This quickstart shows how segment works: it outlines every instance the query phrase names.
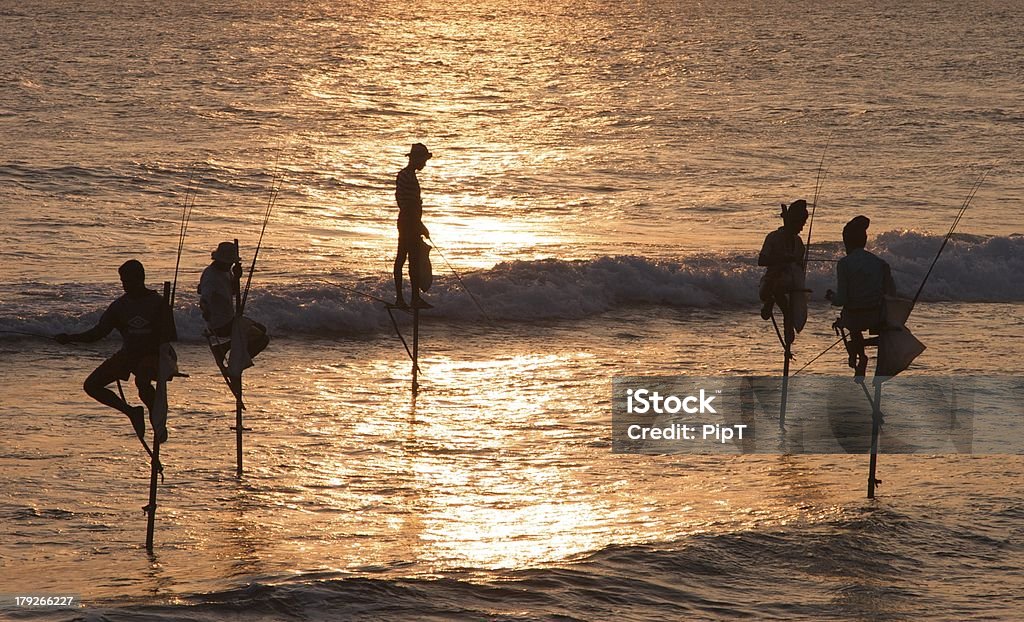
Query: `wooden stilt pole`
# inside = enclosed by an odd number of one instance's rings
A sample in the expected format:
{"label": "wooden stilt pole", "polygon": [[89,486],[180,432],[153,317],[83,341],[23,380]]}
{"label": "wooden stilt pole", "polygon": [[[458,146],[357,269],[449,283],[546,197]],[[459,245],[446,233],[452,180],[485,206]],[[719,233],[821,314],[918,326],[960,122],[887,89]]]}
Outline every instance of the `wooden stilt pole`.
{"label": "wooden stilt pole", "polygon": [[791,352],[791,344],[786,343],[784,350],[784,361],[781,398],[780,403],[780,415],[779,420],[780,428],[784,429],[785,423],[788,395],[788,388]]}
{"label": "wooden stilt pole", "polygon": [[155,517],[157,505],[157,491],[159,468],[160,463],[159,459],[160,443],[158,439],[154,435],[153,448],[153,452],[151,460],[151,470],[150,481],[149,502],[146,507],[147,517],[147,526],[146,547],[147,551],[152,552],[153,547],[155,524]]}
{"label": "wooden stilt pole", "polygon": [[413,311],[413,334],[412,363],[412,391],[415,395],[418,390],[418,346],[419,322],[419,308],[414,306]]}
{"label": "wooden stilt pole", "polygon": [[867,493],[867,498],[873,499],[875,495],[875,487],[877,483],[881,483],[876,479],[876,473],[878,442],[881,422],[881,412],[880,405],[882,385],[876,378],[874,400],[872,406],[872,434]]}
{"label": "wooden stilt pole", "polygon": [[[151,466],[149,500],[145,510],[147,514],[147,525],[146,550],[152,553],[155,527],[155,517],[157,506],[157,496],[158,476],[162,470],[159,458],[160,440],[154,427],[154,432],[151,456]],[[171,293],[171,285],[170,281],[164,281],[164,301],[169,304]],[[158,383],[163,381],[159,376],[161,370],[158,362],[157,367]],[[152,409],[149,414],[152,415]]]}
{"label": "wooden stilt pole", "polygon": [[236,436],[236,476],[241,477],[243,473],[243,424],[242,413],[243,409],[242,392],[242,379],[241,374],[237,377],[236,410],[236,420],[235,424]]}
{"label": "wooden stilt pole", "polygon": [[[784,361],[780,407],[780,414],[779,421],[780,429],[784,430],[788,395],[788,388],[790,361],[792,357],[791,352],[791,342],[787,341],[779,327],[774,315],[774,313],[771,317],[772,323],[780,342],[784,349]],[[784,329],[787,320],[784,315]]]}
{"label": "wooden stilt pole", "polygon": [[[243,403],[242,395],[243,391],[242,374],[240,369],[238,376],[231,379],[234,384],[236,403],[236,420],[235,424],[236,438],[236,476],[241,477],[243,473],[243,421],[242,417]],[[240,281],[241,274],[240,270],[234,283],[236,299],[235,303],[236,323],[242,321],[244,302],[241,292]],[[240,256],[238,239],[234,240],[236,258]],[[251,281],[252,273],[251,268],[249,277]],[[253,261],[253,270],[255,265],[255,255]],[[231,352],[232,358],[235,352]],[[237,329],[237,323],[234,328]]]}

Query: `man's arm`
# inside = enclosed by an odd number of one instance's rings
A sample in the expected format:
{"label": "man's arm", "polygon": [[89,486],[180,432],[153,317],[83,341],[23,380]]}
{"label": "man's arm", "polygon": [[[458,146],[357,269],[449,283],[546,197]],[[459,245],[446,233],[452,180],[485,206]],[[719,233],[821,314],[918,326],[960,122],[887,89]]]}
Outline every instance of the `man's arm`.
{"label": "man's arm", "polygon": [[764,267],[771,267],[801,261],[803,257],[802,244],[799,240],[790,248],[785,239],[774,232],[767,235],[758,258],[758,265]]}
{"label": "man's arm", "polygon": [[883,263],[883,294],[893,296],[897,295],[895,283],[891,273],[891,268],[887,263]]}
{"label": "man's arm", "polygon": [[837,265],[837,291],[832,294],[831,299],[831,305],[841,307],[846,305],[848,298],[848,277],[845,263],[841,260]]}
{"label": "man's arm", "polygon": [[65,344],[75,342],[83,342],[87,343],[97,341],[107,336],[114,329],[112,305],[102,315],[97,325],[86,331],[72,334],[61,333],[53,337],[58,343]]}
{"label": "man's arm", "polygon": [[758,257],[758,266],[765,267],[776,265],[778,263],[775,256],[774,241],[772,234],[769,234],[765,239]]}

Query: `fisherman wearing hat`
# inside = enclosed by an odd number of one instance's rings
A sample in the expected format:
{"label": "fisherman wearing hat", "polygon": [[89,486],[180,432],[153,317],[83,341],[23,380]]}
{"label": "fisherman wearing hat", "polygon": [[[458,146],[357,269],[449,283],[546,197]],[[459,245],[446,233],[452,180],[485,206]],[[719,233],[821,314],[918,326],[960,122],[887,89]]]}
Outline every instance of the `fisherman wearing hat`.
{"label": "fisherman wearing hat", "polygon": [[[133,259],[122,264],[118,271],[125,294],[114,301],[102,315],[97,325],[84,332],[72,334],[60,333],[53,338],[61,344],[98,341],[116,329],[122,336],[122,348],[96,368],[85,381],[83,387],[88,395],[103,404],[124,413],[130,420],[137,436],[145,443],[145,411],[149,409],[156,439],[161,443],[167,440],[166,421],[158,422],[153,417],[153,410],[156,399],[156,389],[153,383],[157,381],[161,345],[176,340],[176,333],[172,313],[163,296],[145,286],[145,271],[142,263]],[[126,380],[134,374],[138,395],[146,406],[133,407],[106,386],[119,380]]]}
{"label": "fisherman wearing hat", "polygon": [[396,290],[396,306],[407,308],[402,287],[404,263],[409,259],[409,274],[412,292],[412,306],[419,308],[432,308],[420,296],[419,262],[423,259],[427,246],[420,236],[429,237],[429,232],[422,222],[422,201],[419,182],[415,172],[423,169],[432,155],[423,143],[415,143],[407,155],[409,160],[408,165],[397,174],[395,194],[399,209],[397,222],[398,234],[398,247],[394,267],[394,278]]}
{"label": "fisherman wearing hat", "polygon": [[848,344],[849,366],[855,369],[855,376],[862,377],[866,374],[867,360],[863,330],[878,331],[884,323],[884,296],[896,294],[890,267],[885,261],[865,249],[870,221],[866,216],[857,216],[845,225],[842,235],[847,255],[838,261],[837,268],[837,290],[827,290],[826,297],[834,306],[843,307],[837,325],[850,331],[851,338]]}
{"label": "fisherman wearing hat", "polygon": [[[198,289],[201,313],[207,324],[209,334],[221,338],[230,340],[236,312],[235,307],[235,296],[240,290],[240,281],[242,273],[241,261],[236,244],[225,240],[211,253],[212,263],[203,271]],[[254,357],[265,349],[269,343],[266,326],[243,317],[249,357]],[[230,347],[230,341],[225,341],[212,347],[219,366],[221,366]]]}
{"label": "fisherman wearing hat", "polygon": [[789,301],[791,292],[799,287],[802,279],[798,278],[804,269],[804,244],[799,236],[808,218],[807,202],[801,199],[787,205],[783,204],[781,215],[784,225],[766,236],[758,258],[758,265],[767,268],[760,282],[759,297],[763,304],[760,314],[763,320],[771,319],[774,305],[778,304],[783,313],[787,344],[793,342],[795,329],[791,326]]}

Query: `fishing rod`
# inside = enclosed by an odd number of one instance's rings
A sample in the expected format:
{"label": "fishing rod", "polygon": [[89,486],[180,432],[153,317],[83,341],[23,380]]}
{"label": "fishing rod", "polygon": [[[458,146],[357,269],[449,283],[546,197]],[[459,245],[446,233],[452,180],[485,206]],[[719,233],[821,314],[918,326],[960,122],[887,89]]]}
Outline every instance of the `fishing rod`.
{"label": "fishing rod", "polygon": [[915,306],[937,262],[963,216],[983,182],[991,171],[993,167],[988,167],[979,177],[975,182],[969,192],[941,244],[911,303],[911,310]]}
{"label": "fishing rod", "polygon": [[832,133],[830,133],[820,159],[816,176],[815,191],[813,198],[811,212],[808,225],[807,242],[805,246],[804,263],[805,268],[808,261],[811,242],[811,237],[818,198],[829,169],[823,169],[824,160],[831,142],[832,137]]}
{"label": "fishing rod", "polygon": [[[806,271],[812,239],[813,224],[817,203],[828,170],[823,165],[833,135],[830,133],[820,159],[816,175],[815,187],[808,227],[806,242],[802,259],[799,265],[800,271],[798,289],[791,289],[786,299],[788,309],[783,309],[786,332],[785,339],[780,332],[773,312],[771,316],[774,328],[783,348],[784,355],[779,416],[779,428],[785,431],[785,422],[787,406],[790,364],[794,357],[792,353],[792,342],[796,332],[801,331],[807,320],[807,305],[810,290],[806,290]],[[802,310],[799,325],[795,325],[795,299],[800,296],[799,306]],[[784,207],[784,218],[786,212]]]}
{"label": "fishing rod", "polygon": [[240,310],[244,310],[247,300],[257,260],[258,255],[267,226],[281,188],[281,181],[276,175],[272,182],[270,195],[265,213],[260,235],[258,241],[252,260],[243,294],[241,298],[240,306]]}
{"label": "fishing rod", "polygon": [[179,236],[177,252],[177,257],[175,266],[173,284],[169,297],[168,306],[173,308],[180,265],[183,250],[192,211],[198,192],[198,188],[194,188],[193,185],[195,171],[194,166],[190,169],[189,181],[186,190],[182,212],[181,223],[179,229]]}
{"label": "fishing rod", "polygon": [[485,311],[475,296],[466,285],[462,277],[456,269],[452,266],[436,243],[428,235],[427,238],[434,245],[433,247],[438,253],[449,269],[456,277],[461,286],[471,298],[475,305],[486,320],[493,325],[494,323]]}
{"label": "fishing rod", "polygon": [[[912,309],[915,305],[931,273],[946,245],[954,233],[956,228],[983,182],[991,171],[991,167],[982,173],[972,186],[949,230],[945,236],[941,245],[918,289],[911,304]],[[842,336],[832,344],[793,374],[798,374],[820,358],[826,353],[832,349],[842,341]]]}

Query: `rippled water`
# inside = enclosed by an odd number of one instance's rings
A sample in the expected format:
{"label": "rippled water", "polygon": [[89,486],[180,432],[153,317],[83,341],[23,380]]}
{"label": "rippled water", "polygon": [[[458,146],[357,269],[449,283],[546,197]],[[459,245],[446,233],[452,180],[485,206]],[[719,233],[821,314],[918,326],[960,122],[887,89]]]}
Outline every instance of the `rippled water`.
{"label": "rippled water", "polygon": [[[66,348],[22,335],[0,334],[0,595],[32,591],[80,593],[88,609],[40,617],[101,619],[348,618],[367,619],[672,619],[738,617],[801,619],[1007,618],[1022,607],[1022,460],[1014,456],[882,456],[880,499],[862,500],[866,461],[863,456],[627,456],[610,454],[610,383],[612,376],[644,374],[771,374],[782,362],[772,329],[757,318],[755,254],[782,201],[813,196],[816,177],[826,172],[813,230],[814,257],[836,259],[841,225],[858,212],[872,217],[872,247],[891,263],[900,289],[913,293],[971,185],[992,167],[926,289],[911,326],[928,347],[913,374],[1020,374],[1024,258],[1020,94],[1024,3],[1000,0],[953,7],[931,3],[691,2],[204,2],[195,3],[30,2],[0,7],[0,188],[0,329],[43,333],[86,328],[118,290],[115,267],[130,256],[144,259],[153,283],[172,278],[183,195],[190,186],[198,193],[178,281],[179,354],[188,379],[175,379],[155,554],[142,549],[148,466],[124,419],[87,399],[79,384],[115,343]],[[246,377],[249,411],[245,478],[234,479],[231,403],[202,343],[193,290],[216,242],[237,237],[250,258],[274,178],[283,184],[255,277],[251,313],[268,324],[276,340]],[[409,144],[420,140],[436,154],[422,174],[426,221],[442,253],[478,297],[486,319],[436,252],[435,310],[423,315],[421,395],[410,397],[408,360],[380,306],[336,284],[387,297],[395,238],[393,180]],[[834,341],[831,312],[818,297],[833,282],[831,262],[813,265],[811,321],[794,348],[801,365]],[[809,372],[845,374],[843,356],[832,350]]]}

